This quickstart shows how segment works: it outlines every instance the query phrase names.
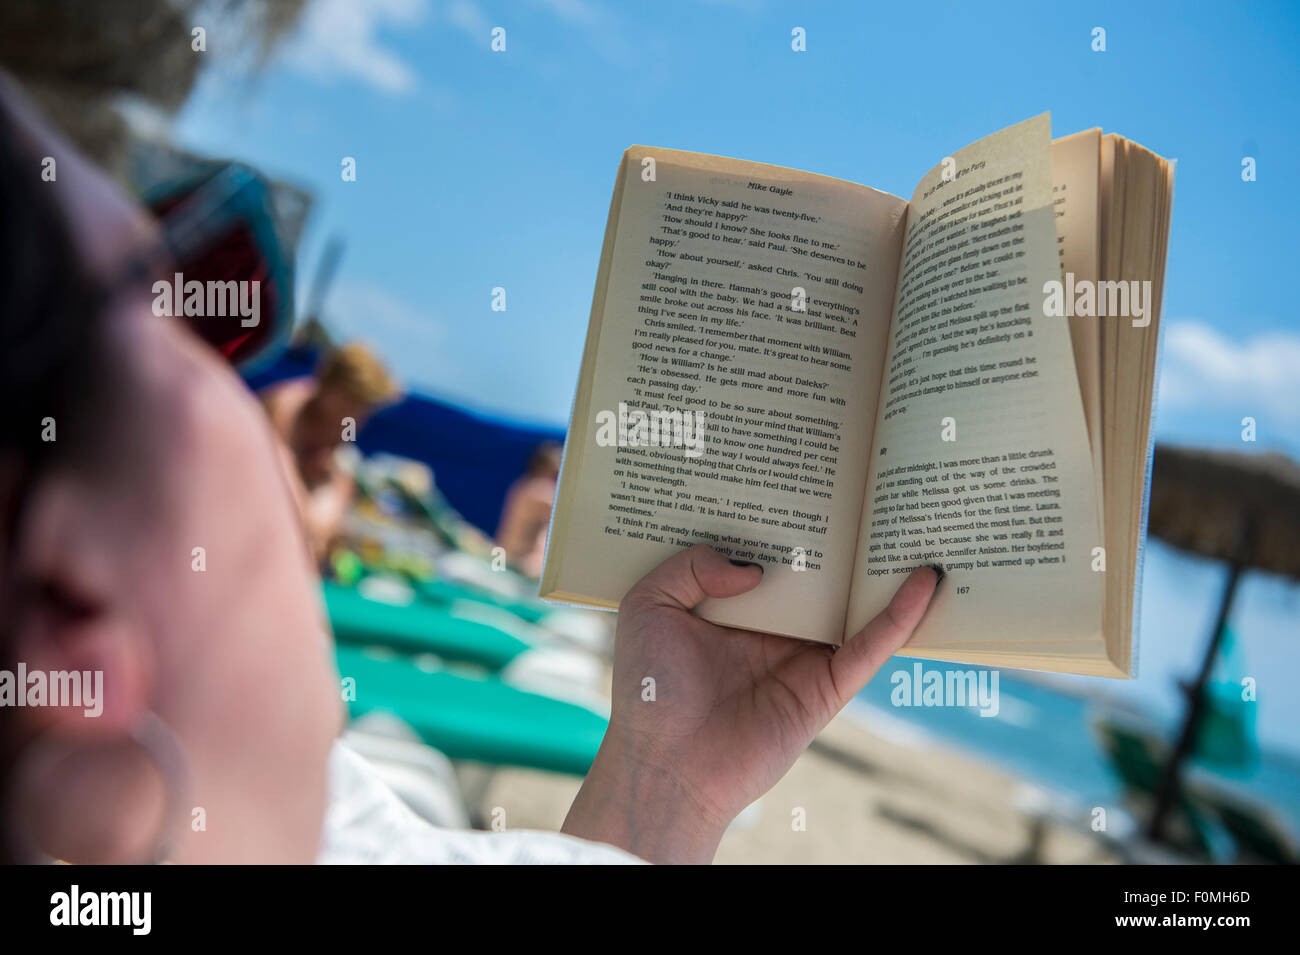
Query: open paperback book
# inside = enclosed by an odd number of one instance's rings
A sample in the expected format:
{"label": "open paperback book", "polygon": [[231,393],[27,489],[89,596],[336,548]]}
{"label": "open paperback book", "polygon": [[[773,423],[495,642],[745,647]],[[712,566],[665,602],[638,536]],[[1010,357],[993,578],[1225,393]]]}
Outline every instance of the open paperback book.
{"label": "open paperback book", "polygon": [[1149,483],[1150,420],[1174,165],[1133,142],[1093,129],[1053,142],[1046,113],[989,136],[947,157],[922,177],[909,201],[863,186],[790,169],[668,149],[630,148],[618,169],[540,591],[544,598],[612,609],[640,577],[680,548],[701,542],[767,570],[757,589],[738,597],[706,600],[696,612],[720,624],[840,645],[884,607],[905,575],[920,564],[940,564],[948,574],[903,655],[943,660],[1110,676],[1132,676],[1134,602]]}

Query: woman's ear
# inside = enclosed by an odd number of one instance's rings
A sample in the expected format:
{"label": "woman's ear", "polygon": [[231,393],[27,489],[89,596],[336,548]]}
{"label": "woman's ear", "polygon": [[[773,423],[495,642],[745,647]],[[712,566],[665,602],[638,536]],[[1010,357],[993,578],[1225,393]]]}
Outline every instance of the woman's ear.
{"label": "woman's ear", "polygon": [[22,721],[31,728],[79,737],[115,735],[130,731],[148,709],[155,648],[128,596],[135,590],[119,576],[130,571],[121,558],[122,540],[116,539],[117,529],[88,481],[53,474],[43,477],[26,496],[10,548],[3,558],[10,657],[15,667],[21,664],[27,675],[26,686],[15,686],[15,692],[36,703]]}
{"label": "woman's ear", "polygon": [[[8,680],[18,738],[12,769],[9,820],[24,843],[21,848],[72,862],[99,863],[132,862],[147,858],[166,816],[168,782],[132,734],[149,712],[154,653],[152,640],[124,596],[132,591],[117,575],[126,572],[111,546],[113,529],[85,482],[45,475],[22,501],[22,511],[0,568],[5,580],[8,662],[0,680]],[[6,470],[0,464],[0,495],[10,484]]]}

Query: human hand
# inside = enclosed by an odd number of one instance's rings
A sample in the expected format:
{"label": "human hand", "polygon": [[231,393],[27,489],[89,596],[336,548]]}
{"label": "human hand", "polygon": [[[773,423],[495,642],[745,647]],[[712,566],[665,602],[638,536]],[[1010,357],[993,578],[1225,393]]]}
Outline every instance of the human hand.
{"label": "human hand", "polygon": [[[734,817],[775,783],[829,721],[909,639],[927,607],[940,578],[931,567],[918,568],[902,584],[888,607],[840,648],[714,625],[690,613],[705,597],[732,597],[759,587],[764,571],[756,565],[738,566],[707,546],[697,545],[666,560],[633,587],[621,605],[616,637],[611,719],[604,741],[563,827],[566,833],[609,843],[656,862],[708,862],[725,829]],[[642,700],[642,681],[648,676],[655,680],[655,700]]]}

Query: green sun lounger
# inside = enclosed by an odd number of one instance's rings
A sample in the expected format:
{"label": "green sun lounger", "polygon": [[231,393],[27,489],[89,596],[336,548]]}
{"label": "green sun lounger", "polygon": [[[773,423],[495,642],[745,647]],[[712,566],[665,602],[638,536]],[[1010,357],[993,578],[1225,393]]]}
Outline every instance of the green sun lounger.
{"label": "green sun lounger", "polygon": [[424,741],[452,758],[534,768],[583,775],[589,770],[608,723],[605,718],[581,706],[516,689],[490,677],[477,678],[444,671],[426,671],[404,656],[383,657],[352,646],[338,646],[336,652],[341,677],[354,681],[344,686],[356,697],[347,701],[353,719],[372,711],[390,712],[412,726]]}
{"label": "green sun lounger", "polygon": [[457,600],[468,600],[484,603],[509,611],[528,623],[539,624],[554,610],[538,600],[518,599],[501,596],[482,589],[448,580],[437,579],[429,581],[420,581],[415,584],[417,592],[424,598],[435,603],[449,604]]}
{"label": "green sun lounger", "polygon": [[455,616],[443,607],[421,600],[405,605],[395,605],[367,598],[354,589],[326,581],[323,590],[327,611],[336,639],[341,643],[355,645],[377,645],[409,653],[431,653],[448,660],[478,664],[492,671],[499,670],[530,647],[523,640],[488,624]]}
{"label": "green sun lounger", "polygon": [[[1143,806],[1144,811],[1154,801],[1164,769],[1165,754],[1163,743],[1139,729],[1111,720],[1100,720],[1097,724],[1101,742],[1109,758],[1110,765],[1119,777],[1127,793]],[[1184,786],[1178,793],[1170,819],[1167,841],[1176,850],[1197,858],[1211,857],[1213,839],[1206,813],[1189,799]]]}

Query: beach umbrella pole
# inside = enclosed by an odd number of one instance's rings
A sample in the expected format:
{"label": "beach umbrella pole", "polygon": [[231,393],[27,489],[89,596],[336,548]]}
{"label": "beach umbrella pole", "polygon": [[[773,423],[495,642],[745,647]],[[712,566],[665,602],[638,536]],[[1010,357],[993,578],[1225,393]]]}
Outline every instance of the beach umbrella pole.
{"label": "beach umbrella pole", "polygon": [[[1156,793],[1155,805],[1148,828],[1148,836],[1153,842],[1163,841],[1165,825],[1179,793],[1182,766],[1193,751],[1205,707],[1205,688],[1222,642],[1241,575],[1246,566],[1246,560],[1236,559],[1230,562],[1228,579],[1221,600],[1215,624],[1195,682],[1185,688],[1188,695],[1189,705],[1178,740],[1168,760]],[[1253,536],[1253,521],[1246,521],[1239,541],[1238,554],[1248,554]]]}

